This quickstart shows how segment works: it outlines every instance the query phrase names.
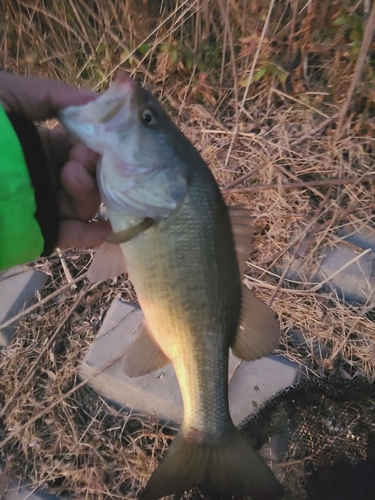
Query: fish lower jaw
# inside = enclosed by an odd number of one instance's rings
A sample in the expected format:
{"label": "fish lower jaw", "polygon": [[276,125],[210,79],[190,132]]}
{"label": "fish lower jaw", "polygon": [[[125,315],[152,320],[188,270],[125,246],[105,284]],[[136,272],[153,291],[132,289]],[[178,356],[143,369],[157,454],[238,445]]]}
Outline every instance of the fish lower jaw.
{"label": "fish lower jaw", "polygon": [[107,210],[109,219],[111,221],[111,225],[114,232],[118,232],[126,230],[140,223],[144,219],[141,217],[127,216],[112,209],[107,206]]}

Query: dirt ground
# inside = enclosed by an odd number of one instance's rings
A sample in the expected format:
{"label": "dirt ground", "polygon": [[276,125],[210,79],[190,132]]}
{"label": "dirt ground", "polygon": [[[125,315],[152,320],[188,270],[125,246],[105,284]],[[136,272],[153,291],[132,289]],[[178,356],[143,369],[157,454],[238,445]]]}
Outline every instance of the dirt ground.
{"label": "dirt ground", "polygon": [[[323,290],[308,279],[290,280],[276,273],[282,262],[304,256],[306,269],[319,263],[326,249],[338,245],[340,230],[375,226],[374,112],[374,44],[367,28],[374,18],[369,1],[301,1],[213,0],[157,1],[105,0],[99,4],[90,0],[48,1],[3,0],[4,12],[0,21],[0,69],[9,72],[55,78],[75,86],[104,91],[120,67],[154,92],[209,165],[229,204],[242,204],[250,208],[254,217],[255,234],[247,269],[248,282],[260,298],[270,304],[279,317],[283,334],[278,351],[304,367],[309,375],[320,377],[335,374],[348,379],[363,377],[372,380],[375,375],[374,352],[375,327],[374,297],[365,304],[350,304],[341,300],[335,290]],[[33,486],[48,486],[56,493],[95,500],[135,498],[171,441],[171,432],[153,422],[145,423],[117,411],[77,381],[77,365],[95,336],[113,297],[136,302],[136,295],[126,275],[94,286],[84,278],[94,252],[72,249],[31,264],[49,275],[36,306],[24,313],[11,346],[0,353],[0,457],[8,473],[0,477],[0,491],[6,491],[6,477],[13,476]],[[45,125],[57,126],[53,120]]]}

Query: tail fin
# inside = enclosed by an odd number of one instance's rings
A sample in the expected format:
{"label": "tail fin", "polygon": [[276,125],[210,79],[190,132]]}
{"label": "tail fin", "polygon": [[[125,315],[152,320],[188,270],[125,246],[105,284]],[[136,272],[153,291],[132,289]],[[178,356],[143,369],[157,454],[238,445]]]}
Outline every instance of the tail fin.
{"label": "tail fin", "polygon": [[141,500],[156,500],[164,496],[182,492],[197,486],[207,488],[218,493],[243,496],[249,496],[254,500],[277,500],[282,495],[283,491],[281,486],[263,460],[249,445],[231,422],[224,433],[217,439],[207,442],[203,439],[195,436],[197,431],[186,432],[180,431],[173,441],[168,452],[162,462],[153,474],[139,498]]}

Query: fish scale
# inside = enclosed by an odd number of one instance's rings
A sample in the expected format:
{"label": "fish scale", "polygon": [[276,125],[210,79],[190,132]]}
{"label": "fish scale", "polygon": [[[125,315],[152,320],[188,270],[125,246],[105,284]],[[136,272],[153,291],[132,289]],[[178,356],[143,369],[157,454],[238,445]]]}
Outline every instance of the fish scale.
{"label": "fish scale", "polygon": [[[252,232],[246,209],[230,213],[212,174],[195,148],[173,123],[153,95],[121,73],[110,89],[95,101],[83,107],[68,108],[61,113],[61,121],[73,134],[102,156],[98,178],[99,187],[108,212],[114,233],[96,254],[90,273],[91,279],[104,279],[124,268],[114,260],[122,257],[113,242],[119,243],[146,322],[140,326],[124,358],[124,370],[131,376],[144,375],[172,361],[181,390],[184,407],[183,423],[168,452],[140,495],[140,500],[153,500],[197,486],[204,486],[221,493],[251,496],[253,500],[276,500],[283,491],[271,471],[235,428],[230,416],[228,400],[228,365],[229,347],[239,358],[251,360],[268,353],[278,344],[279,327],[272,311],[241,284],[239,262],[245,262],[249,236]],[[243,254],[237,261],[236,249]]]}
{"label": "fish scale", "polygon": [[[173,363],[181,388],[185,409],[184,428],[192,427],[212,433],[219,432],[229,417],[227,392],[228,382],[228,353],[229,345],[236,331],[239,318],[241,302],[241,289],[233,239],[231,235],[228,211],[223,202],[220,210],[216,209],[215,223],[204,229],[201,214],[209,208],[207,199],[217,202],[220,198],[215,185],[206,183],[198,173],[194,175],[190,191],[180,208],[167,219],[123,245],[130,278],[137,291],[139,301],[151,332],[163,351]],[[201,206],[199,212],[190,208],[197,205],[197,199]],[[193,378],[188,376],[192,371],[197,375]]]}

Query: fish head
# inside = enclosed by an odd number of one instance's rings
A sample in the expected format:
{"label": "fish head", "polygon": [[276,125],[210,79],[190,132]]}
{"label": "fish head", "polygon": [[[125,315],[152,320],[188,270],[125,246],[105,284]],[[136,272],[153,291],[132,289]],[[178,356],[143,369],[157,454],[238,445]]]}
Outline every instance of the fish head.
{"label": "fish head", "polygon": [[149,217],[165,217],[180,204],[187,191],[187,167],[175,148],[180,133],[154,96],[131,79],[126,73],[121,71],[107,91],[95,100],[83,106],[73,106],[60,111],[59,118],[67,130],[77,139],[102,156],[98,176],[98,181],[103,200],[109,209],[113,208],[132,216]]}
{"label": "fish head", "polygon": [[73,106],[63,109],[59,114],[59,118],[62,123],[77,140],[81,141],[87,145],[94,151],[102,155],[111,150],[121,155],[122,151],[118,148],[126,139],[126,132],[129,132],[137,123],[137,107],[135,101],[136,89],[137,85],[125,72],[119,72],[118,76],[108,90],[95,100],[83,106]]}

